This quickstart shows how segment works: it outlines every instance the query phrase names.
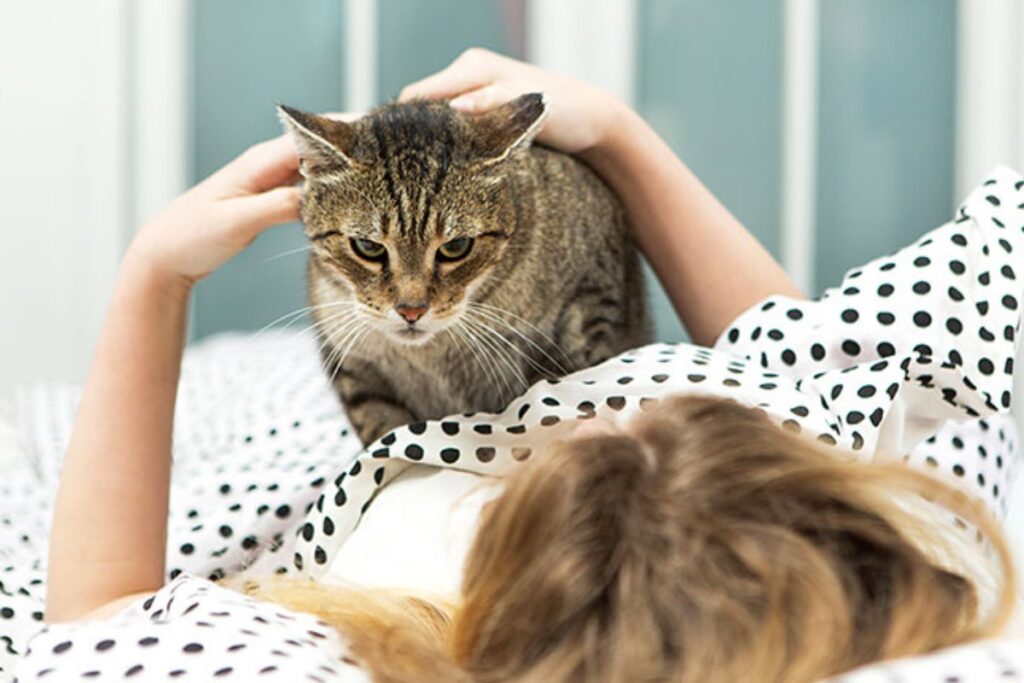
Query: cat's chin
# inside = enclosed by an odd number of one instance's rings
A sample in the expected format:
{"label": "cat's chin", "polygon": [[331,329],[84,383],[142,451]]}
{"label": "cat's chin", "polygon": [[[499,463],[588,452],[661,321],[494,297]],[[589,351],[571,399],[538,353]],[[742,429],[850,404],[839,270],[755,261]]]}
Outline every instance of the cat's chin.
{"label": "cat's chin", "polygon": [[435,332],[416,328],[404,328],[404,329],[389,332],[388,335],[392,340],[400,344],[410,346],[421,346],[432,340],[435,336]]}

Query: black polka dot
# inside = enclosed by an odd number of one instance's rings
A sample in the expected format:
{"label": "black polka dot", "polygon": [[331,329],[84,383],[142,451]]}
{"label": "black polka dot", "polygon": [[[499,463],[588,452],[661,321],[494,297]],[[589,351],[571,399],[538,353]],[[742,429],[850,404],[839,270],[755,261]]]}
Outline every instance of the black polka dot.
{"label": "black polka dot", "polygon": [[915,294],[924,295],[930,292],[931,288],[930,283],[923,281],[919,281],[914,284],[912,288]]}
{"label": "black polka dot", "polygon": [[860,345],[856,341],[852,340],[845,340],[842,344],[842,349],[847,355],[851,356],[855,356],[859,354],[861,350]]}
{"label": "black polka dot", "polygon": [[420,460],[423,458],[424,454],[423,448],[417,444],[411,444],[406,447],[404,452],[406,457],[412,460]]}
{"label": "black polka dot", "polygon": [[457,462],[460,456],[460,451],[456,448],[449,447],[441,449],[440,456],[443,462],[450,464]]}
{"label": "black polka dot", "polygon": [[859,318],[859,313],[854,309],[847,309],[842,312],[841,317],[844,322],[852,324],[856,322]]}
{"label": "black polka dot", "polygon": [[97,643],[95,647],[96,651],[100,652],[104,652],[112,649],[115,645],[115,641],[110,639],[104,639]]}
{"label": "black polka dot", "polygon": [[791,349],[787,349],[782,352],[781,357],[783,361],[786,365],[793,366],[796,362],[796,355]]}
{"label": "black polka dot", "polygon": [[877,290],[877,295],[884,298],[890,296],[891,296],[895,289],[891,284],[886,283],[879,286]]}
{"label": "black polka dot", "polygon": [[478,460],[485,463],[490,462],[494,459],[496,452],[495,448],[487,447],[480,447],[476,449],[476,456]]}
{"label": "black polka dot", "polygon": [[189,654],[193,654],[201,652],[205,649],[202,644],[194,642],[185,645],[182,649],[182,651]]}
{"label": "black polka dot", "polygon": [[819,361],[823,359],[826,354],[825,349],[820,343],[816,343],[811,346],[811,355],[814,360]]}
{"label": "black polka dot", "polygon": [[624,407],[626,402],[624,397],[620,396],[614,396],[606,398],[606,404],[614,410],[620,410]]}
{"label": "black polka dot", "polygon": [[446,421],[441,423],[441,429],[446,435],[453,436],[459,434],[459,423],[450,421]]}
{"label": "black polka dot", "polygon": [[795,321],[803,318],[803,312],[798,309],[794,309],[787,310],[787,315],[790,319]]}
{"label": "black polka dot", "polygon": [[913,319],[914,323],[919,327],[924,328],[930,326],[932,319],[931,315],[925,311],[919,311],[914,314]]}
{"label": "black polka dot", "polygon": [[883,325],[890,325],[894,323],[895,317],[891,312],[880,312],[875,316],[878,322]]}

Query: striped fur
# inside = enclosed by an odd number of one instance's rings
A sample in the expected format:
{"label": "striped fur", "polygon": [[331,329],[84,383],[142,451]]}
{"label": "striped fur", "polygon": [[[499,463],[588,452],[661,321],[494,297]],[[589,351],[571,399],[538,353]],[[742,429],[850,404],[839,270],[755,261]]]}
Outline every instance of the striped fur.
{"label": "striped fur", "polygon": [[[350,124],[282,107],[281,116],[296,140],[306,182],[301,213],[311,245],[308,272],[309,297],[321,342],[325,367],[361,439],[368,443],[395,426],[460,412],[500,410],[537,379],[558,377],[649,341],[650,333],[640,264],[621,205],[593,171],[577,160],[530,143],[546,111],[540,95],[527,95],[487,115],[471,118],[440,103],[417,102],[385,106]],[[473,241],[466,258],[444,262],[438,251],[442,244],[464,237]],[[386,247],[384,261],[362,258],[352,240],[367,240]],[[395,306],[426,306],[424,317],[412,324],[400,317]]]}

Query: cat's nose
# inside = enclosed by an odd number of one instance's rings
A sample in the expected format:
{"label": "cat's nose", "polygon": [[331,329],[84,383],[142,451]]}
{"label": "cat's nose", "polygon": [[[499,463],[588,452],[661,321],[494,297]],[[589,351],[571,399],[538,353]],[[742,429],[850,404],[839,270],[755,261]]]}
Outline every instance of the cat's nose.
{"label": "cat's nose", "polygon": [[412,304],[400,303],[395,306],[396,310],[401,317],[409,323],[412,324],[416,322],[426,313],[428,306],[426,303]]}

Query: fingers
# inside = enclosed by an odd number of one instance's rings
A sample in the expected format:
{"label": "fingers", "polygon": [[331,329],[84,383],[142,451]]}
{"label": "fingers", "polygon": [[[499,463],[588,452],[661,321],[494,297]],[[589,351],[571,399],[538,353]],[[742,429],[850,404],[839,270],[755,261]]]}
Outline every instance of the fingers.
{"label": "fingers", "polygon": [[449,102],[451,107],[467,113],[480,113],[488,111],[508,102],[518,94],[508,87],[496,84],[492,84],[460,95]]}
{"label": "fingers", "polygon": [[209,178],[209,182],[216,184],[219,190],[229,195],[239,194],[258,193],[295,182],[299,179],[298,169],[299,161],[292,141],[286,134],[252,146]]}
{"label": "fingers", "polygon": [[350,123],[359,119],[365,116],[366,112],[329,112],[320,115],[326,118]]}
{"label": "fingers", "polygon": [[258,194],[226,200],[224,208],[231,212],[228,230],[246,244],[266,229],[274,225],[298,220],[301,192],[298,187],[280,187]]}
{"label": "fingers", "polygon": [[491,82],[498,76],[499,66],[503,58],[489,51],[479,48],[472,48],[462,53],[455,61],[443,70],[405,87],[398,96],[400,102],[418,98],[431,99],[449,98],[481,87]]}

